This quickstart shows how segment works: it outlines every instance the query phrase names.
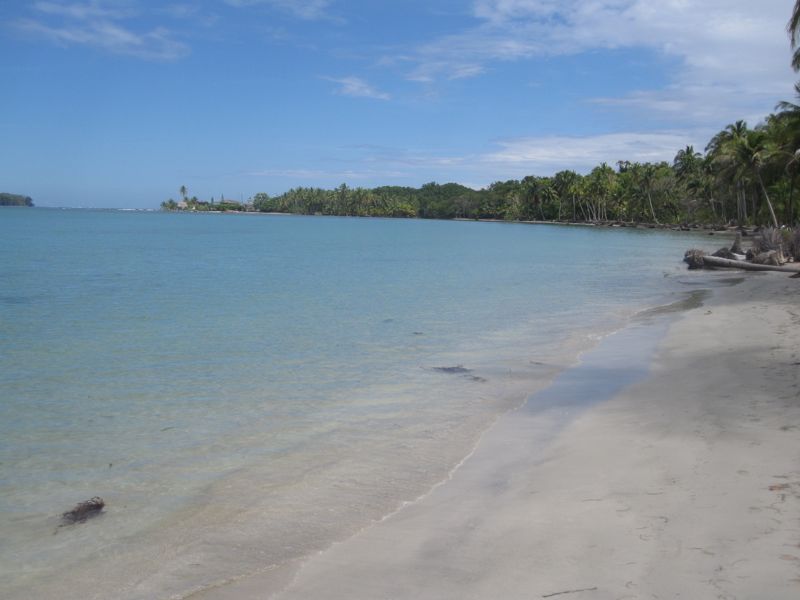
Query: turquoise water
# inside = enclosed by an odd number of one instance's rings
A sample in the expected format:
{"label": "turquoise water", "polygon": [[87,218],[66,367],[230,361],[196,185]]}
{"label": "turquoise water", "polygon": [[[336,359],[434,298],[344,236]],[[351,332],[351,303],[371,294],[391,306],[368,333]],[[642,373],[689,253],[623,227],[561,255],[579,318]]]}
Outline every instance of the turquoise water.
{"label": "turquoise water", "polygon": [[[675,300],[685,289],[680,257],[697,238],[669,232],[491,223],[8,208],[0,210],[0,589],[6,598],[183,597],[191,591],[300,558],[346,536],[424,492],[462,459],[495,416],[515,405],[603,333],[621,327],[635,310]],[[96,494],[107,500],[106,514],[83,525],[59,528],[59,513]],[[103,582],[87,581],[88,564],[104,573]]]}

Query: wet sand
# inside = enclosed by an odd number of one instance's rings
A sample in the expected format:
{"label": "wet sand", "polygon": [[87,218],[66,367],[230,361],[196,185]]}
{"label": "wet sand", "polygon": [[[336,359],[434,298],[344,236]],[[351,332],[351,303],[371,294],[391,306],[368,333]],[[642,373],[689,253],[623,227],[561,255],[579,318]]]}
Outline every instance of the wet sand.
{"label": "wet sand", "polygon": [[501,418],[450,478],[421,499],[353,537],[305,561],[293,576],[287,573],[280,591],[262,588],[255,579],[219,589],[208,597],[247,598],[408,599],[571,598],[797,598],[800,594],[800,282],[777,273],[751,276],[733,287],[721,288],[673,320],[664,336],[658,318],[626,330],[631,339],[606,339],[565,382],[561,376],[552,388],[533,397],[526,406]]}

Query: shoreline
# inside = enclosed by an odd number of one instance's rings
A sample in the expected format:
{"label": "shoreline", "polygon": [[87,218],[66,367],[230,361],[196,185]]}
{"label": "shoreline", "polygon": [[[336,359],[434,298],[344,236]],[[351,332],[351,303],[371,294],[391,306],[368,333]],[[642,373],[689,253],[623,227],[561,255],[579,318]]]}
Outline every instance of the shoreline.
{"label": "shoreline", "polygon": [[[681,224],[614,220],[592,221],[550,220],[512,220],[485,218],[469,218],[465,217],[439,218],[396,216],[349,215],[327,214],[314,214],[287,212],[235,210],[201,210],[175,209],[171,210],[155,208],[156,209],[141,209],[142,211],[172,214],[258,215],[275,216],[353,218],[358,219],[470,222],[566,226],[612,228],[626,228],[643,230],[666,231],[679,231],[687,233],[702,233],[708,235],[720,235],[733,234],[739,231],[744,231],[748,235],[752,235],[762,226],[752,225],[748,226],[728,225],[709,223],[701,223]],[[140,210],[138,209],[89,209],[93,210]]]}
{"label": "shoreline", "polygon": [[[104,471],[114,478],[86,487],[107,500],[107,515],[77,529],[60,532],[57,541],[65,549],[76,543],[88,558],[43,562],[29,569],[30,560],[17,570],[20,594],[24,593],[24,577],[36,587],[38,597],[72,597],[108,593],[120,597],[183,597],[190,590],[217,585],[267,566],[301,559],[353,534],[395,510],[399,503],[413,500],[447,476],[449,469],[471,451],[477,438],[499,414],[492,405],[504,404],[500,414],[524,402],[531,390],[546,384],[547,372],[573,364],[576,355],[627,319],[637,305],[650,305],[655,294],[636,295],[632,289],[626,295],[643,301],[630,304],[598,303],[588,311],[609,316],[578,327],[585,310],[565,314],[566,321],[555,320],[532,329],[537,320],[515,322],[511,329],[489,329],[480,340],[472,336],[459,345],[448,345],[445,354],[420,354],[410,366],[422,374],[414,397],[431,399],[431,420],[411,416],[404,422],[401,404],[390,404],[388,418],[380,406],[374,426],[404,427],[402,436],[364,429],[360,437],[348,437],[348,429],[340,428],[345,435],[321,436],[311,450],[331,448],[333,453],[320,452],[301,476],[278,480],[277,475],[290,472],[292,454],[285,460],[252,461],[242,470],[222,473],[176,508],[154,505],[150,513],[159,520],[138,530],[143,503],[126,488],[115,459],[113,471]],[[392,388],[376,388],[378,401],[405,402]],[[467,374],[436,373],[435,367],[464,364],[473,371]],[[154,437],[168,440],[181,431],[158,435],[162,425],[172,425],[175,418],[154,424]],[[527,308],[532,300],[524,286],[513,293]],[[521,391],[506,403],[497,388]],[[103,580],[91,583],[86,574],[98,569],[104,572]],[[462,421],[449,407],[462,406],[469,421]],[[410,336],[408,344],[414,348],[430,338]],[[538,331],[554,343],[541,346],[535,342]],[[666,276],[680,269],[678,263],[662,267]],[[674,247],[675,239],[655,237],[665,247]],[[373,394],[365,389],[359,394],[374,404]],[[47,570],[54,574],[40,579],[36,569]],[[685,290],[666,279],[664,288]],[[120,530],[133,532],[118,544]],[[337,453],[335,443],[354,450]],[[569,336],[564,335],[567,323],[574,325]],[[528,236],[525,229],[517,229],[516,235]],[[661,272],[654,284],[660,290]],[[409,322],[402,330],[416,330]],[[658,257],[673,255],[659,250]]]}
{"label": "shoreline", "polygon": [[580,409],[551,440],[547,436],[567,409],[554,403],[548,410],[541,407],[542,393],[533,396],[524,408],[504,415],[489,430],[452,478],[412,505],[304,562],[292,580],[286,572],[281,591],[264,589],[255,578],[192,596],[201,599],[289,598],[437,598],[542,597],[569,592],[577,598],[668,597],[751,597],[794,598],[800,590],[800,396],[800,304],[796,301],[797,284],[780,274],[749,276],[733,287],[714,288],[711,296],[674,319],[657,346],[647,374],[597,404]]}

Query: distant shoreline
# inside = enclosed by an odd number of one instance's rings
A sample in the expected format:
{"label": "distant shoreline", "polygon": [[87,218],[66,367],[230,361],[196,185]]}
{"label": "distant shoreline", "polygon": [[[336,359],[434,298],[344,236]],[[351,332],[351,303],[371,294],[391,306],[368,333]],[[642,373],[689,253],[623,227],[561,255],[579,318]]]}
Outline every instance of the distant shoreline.
{"label": "distant shoreline", "polygon": [[619,228],[680,231],[689,232],[706,232],[710,235],[732,233],[742,230],[745,234],[755,231],[758,227],[742,227],[734,225],[708,224],[695,223],[685,224],[620,221],[615,220],[601,221],[529,220],[508,220],[502,219],[457,217],[451,218],[428,218],[405,216],[342,215],[324,214],[309,214],[303,213],[230,210],[217,211],[209,210],[198,211],[181,209],[177,210],[150,209],[155,212],[202,215],[208,214],[219,215],[255,215],[336,218],[429,221],[448,221],[538,225],[575,226],[582,227]]}

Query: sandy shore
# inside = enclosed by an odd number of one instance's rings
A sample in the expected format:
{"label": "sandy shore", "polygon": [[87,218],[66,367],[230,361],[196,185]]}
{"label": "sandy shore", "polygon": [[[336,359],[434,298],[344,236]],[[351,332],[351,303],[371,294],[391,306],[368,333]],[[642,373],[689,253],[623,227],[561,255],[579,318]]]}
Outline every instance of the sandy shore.
{"label": "sandy shore", "polygon": [[[453,476],[422,499],[305,562],[279,592],[262,588],[257,578],[218,590],[207,597],[234,598],[324,599],[659,598],[800,598],[800,282],[779,274],[759,274],[731,287],[716,289],[703,305],[687,311],[670,323],[643,324],[626,333],[633,338],[606,342],[576,370],[582,381],[562,382],[556,394],[577,396],[561,404],[538,394],[528,406],[502,417]],[[593,404],[586,395],[593,382],[604,382],[595,394],[611,396]],[[651,367],[640,374],[634,355]]]}

